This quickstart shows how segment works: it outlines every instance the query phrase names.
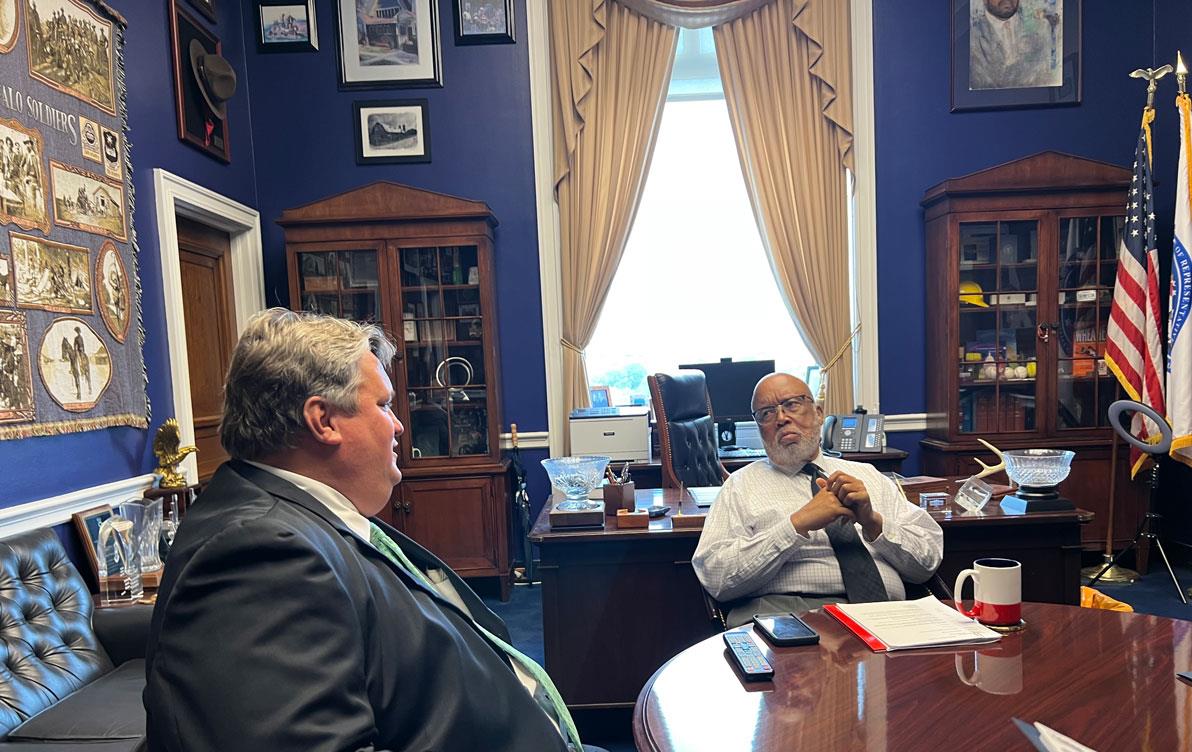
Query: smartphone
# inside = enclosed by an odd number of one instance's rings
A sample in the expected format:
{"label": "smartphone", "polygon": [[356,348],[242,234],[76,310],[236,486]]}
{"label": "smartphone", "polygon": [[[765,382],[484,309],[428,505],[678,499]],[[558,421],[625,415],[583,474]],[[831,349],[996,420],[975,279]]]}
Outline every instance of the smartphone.
{"label": "smartphone", "polygon": [[820,638],[818,634],[792,613],[782,613],[780,614],[760,614],[754,615],[753,620],[756,631],[760,632],[771,644],[778,646],[792,646],[817,644]]}
{"label": "smartphone", "polygon": [[648,508],[648,515],[651,519],[664,517],[671,508],[668,506],[655,507],[653,506]]}

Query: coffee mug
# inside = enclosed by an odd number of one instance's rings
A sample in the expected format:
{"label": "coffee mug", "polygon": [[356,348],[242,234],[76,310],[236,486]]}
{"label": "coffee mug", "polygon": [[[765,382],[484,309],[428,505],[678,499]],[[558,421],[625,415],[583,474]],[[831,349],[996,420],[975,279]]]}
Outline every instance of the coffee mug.
{"label": "coffee mug", "polygon": [[1023,685],[1023,664],[1020,645],[1000,645],[972,653],[973,669],[971,673],[967,670],[966,662],[967,654],[960,653],[955,656],[955,664],[957,675],[964,684],[975,687],[984,692],[997,695],[1009,695],[1021,693]]}
{"label": "coffee mug", "polygon": [[[1021,564],[1013,560],[1001,558],[986,558],[974,561],[974,568],[961,571],[956,578],[954,590],[956,607],[959,612],[984,624],[996,626],[1010,626],[1018,624],[1021,619]],[[965,580],[970,577],[974,580],[974,602],[972,610],[966,610],[962,603],[962,590]]]}

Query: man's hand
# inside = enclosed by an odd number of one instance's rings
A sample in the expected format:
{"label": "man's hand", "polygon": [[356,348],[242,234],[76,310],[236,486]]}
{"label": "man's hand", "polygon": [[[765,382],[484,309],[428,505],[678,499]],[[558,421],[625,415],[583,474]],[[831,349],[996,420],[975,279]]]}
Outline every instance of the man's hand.
{"label": "man's hand", "polygon": [[883,532],[883,520],[880,514],[873,510],[867,489],[861,481],[840,471],[836,471],[827,480],[827,490],[834,494],[840,503],[855,513],[856,522],[860,522],[865,539],[872,542]]}
{"label": "man's hand", "polygon": [[822,529],[836,520],[842,517],[850,521],[856,521],[855,512],[847,506],[841,503],[840,499],[828,489],[829,481],[819,477],[816,482],[821,490],[805,505],[790,516],[791,523],[799,534],[807,537],[810,531]]}

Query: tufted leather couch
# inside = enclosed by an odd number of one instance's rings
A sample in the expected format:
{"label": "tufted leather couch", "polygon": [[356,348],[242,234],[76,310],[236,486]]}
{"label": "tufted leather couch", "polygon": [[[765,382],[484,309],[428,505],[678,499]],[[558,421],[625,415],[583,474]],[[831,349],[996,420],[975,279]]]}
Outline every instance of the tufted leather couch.
{"label": "tufted leather couch", "polygon": [[145,714],[140,696],[145,686],[144,651],[151,608],[138,606],[121,609],[95,609],[87,586],[52,530],[38,530],[0,540],[0,752],[125,752],[139,749],[145,733]]}
{"label": "tufted leather couch", "polygon": [[658,373],[647,377],[656,414],[662,452],[662,473],[664,486],[674,488],[684,485],[691,487],[721,486],[728,475],[718,456],[715,423],[703,371],[686,370],[673,374]]}

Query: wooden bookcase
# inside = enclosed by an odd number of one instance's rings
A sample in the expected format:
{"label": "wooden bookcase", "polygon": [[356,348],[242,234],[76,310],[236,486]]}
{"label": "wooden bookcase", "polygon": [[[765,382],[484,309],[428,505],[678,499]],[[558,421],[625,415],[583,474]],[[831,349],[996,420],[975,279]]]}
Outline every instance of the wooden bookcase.
{"label": "wooden bookcase", "polygon": [[[1101,548],[1106,540],[1112,432],[1105,411],[1119,396],[1116,381],[1103,362],[1104,344],[1131,172],[1117,166],[1054,152],[1046,152],[937,184],[923,198],[926,247],[926,307],[928,437],[922,441],[924,472],[939,475],[965,475],[979,470],[972,456],[992,456],[976,440],[980,436],[1000,448],[1067,448],[1076,452],[1071,474],[1060,491],[1097,517],[1082,530],[1086,548]],[[1145,510],[1146,486],[1129,480],[1127,446],[1120,446],[1113,537],[1119,546],[1131,539]]]}
{"label": "wooden bookcase", "polygon": [[499,440],[501,421],[492,231],[497,222],[486,204],[383,181],[284,211],[278,222],[284,229],[292,308],[378,323],[397,342],[399,350],[388,369],[396,394],[394,407],[406,430],[399,442],[403,482],[395,488],[391,503],[380,516],[440,556],[461,575],[499,577],[504,598],[511,583],[508,532],[507,460],[502,459]]}

